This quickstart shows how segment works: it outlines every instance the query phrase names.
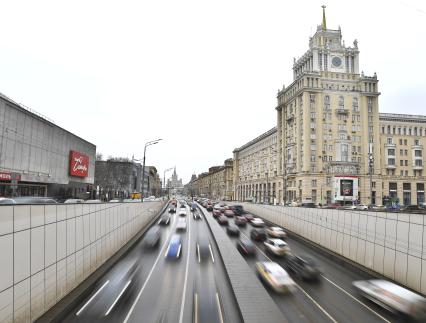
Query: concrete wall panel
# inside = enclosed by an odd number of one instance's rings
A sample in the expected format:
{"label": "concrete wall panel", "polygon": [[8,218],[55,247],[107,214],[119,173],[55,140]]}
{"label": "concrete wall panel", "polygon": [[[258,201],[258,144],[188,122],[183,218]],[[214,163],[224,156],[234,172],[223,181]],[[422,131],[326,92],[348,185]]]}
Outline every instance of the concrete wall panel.
{"label": "concrete wall panel", "polygon": [[151,220],[161,209],[163,202],[150,202],[146,203],[125,203],[82,205],[0,205],[0,249],[4,262],[0,269],[0,322],[30,322],[35,320],[72,290],[125,244]]}

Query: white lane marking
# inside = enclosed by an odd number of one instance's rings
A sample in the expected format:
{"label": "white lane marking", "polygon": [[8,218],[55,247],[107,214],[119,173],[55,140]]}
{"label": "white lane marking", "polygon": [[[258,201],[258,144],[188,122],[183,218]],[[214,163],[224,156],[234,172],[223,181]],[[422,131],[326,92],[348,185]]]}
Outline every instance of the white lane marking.
{"label": "white lane marking", "polygon": [[220,319],[221,323],[223,323],[224,322],[223,317],[223,315],[220,302],[219,296],[217,292],[216,293],[216,298],[218,309],[220,315]]}
{"label": "white lane marking", "polygon": [[368,306],[359,300],[344,289],[323,275],[320,276],[322,277],[331,284],[344,293],[363,306],[369,310],[374,314],[384,321],[388,323],[392,323],[390,321],[385,318]]}
{"label": "white lane marking", "polygon": [[199,245],[197,242],[197,249],[198,261],[200,264],[200,256]]}
{"label": "white lane marking", "polygon": [[213,264],[215,262],[212,250],[211,246],[209,243],[209,248],[212,260]]}
{"label": "white lane marking", "polygon": [[181,250],[182,245],[180,243],[177,255],[177,258],[179,258]]}
{"label": "white lane marking", "polygon": [[167,257],[167,255],[169,251],[170,247],[170,242],[168,246],[165,254],[164,257]]}
{"label": "white lane marking", "polygon": [[[312,301],[312,303],[318,307],[332,322],[337,323],[337,322],[326,310],[309,295],[300,285],[295,282],[295,284],[304,294],[308,299]],[[272,260],[255,244],[254,244],[257,249],[263,254],[265,258],[272,262]],[[241,234],[243,234],[248,240],[248,238],[245,234],[241,232]]]}
{"label": "white lane marking", "polygon": [[195,318],[194,323],[198,323],[198,296],[196,292],[195,294],[195,298],[194,296],[195,300],[194,299],[195,312],[194,316]]}
{"label": "white lane marking", "polygon": [[190,225],[191,221],[188,221],[188,247],[187,258],[185,274],[184,285],[182,296],[181,307],[179,322],[180,323],[182,323],[183,317],[184,307],[185,303],[186,289],[188,277],[189,260],[190,256],[191,237],[190,232]]}
{"label": "white lane marking", "polygon": [[[171,234],[171,229],[169,235],[170,236],[168,236],[161,249],[154,264],[149,273],[142,287],[130,309],[123,322],[123,323],[127,323],[129,321],[130,317],[146,286],[163,252],[165,247],[166,246]],[[175,221],[175,219],[173,219],[172,227],[174,225]]]}
{"label": "white lane marking", "polygon": [[86,302],[76,314],[76,316],[80,315],[81,313],[89,304],[102,290],[109,282],[109,280],[107,280],[93,296]]}
{"label": "white lane marking", "polygon": [[157,224],[160,224],[161,220],[161,217],[160,219]]}
{"label": "white lane marking", "polygon": [[105,314],[105,316],[109,315],[109,314],[122,295],[128,287],[131,282],[131,280],[129,280],[124,287],[112,304]]}

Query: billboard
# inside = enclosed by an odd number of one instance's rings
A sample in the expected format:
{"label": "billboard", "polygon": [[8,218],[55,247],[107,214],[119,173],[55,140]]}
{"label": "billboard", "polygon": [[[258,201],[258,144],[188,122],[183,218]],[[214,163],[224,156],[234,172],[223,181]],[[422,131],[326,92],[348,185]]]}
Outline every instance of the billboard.
{"label": "billboard", "polygon": [[335,176],[334,179],[334,201],[354,201],[358,199],[358,177],[352,176]]}
{"label": "billboard", "polygon": [[89,158],[89,157],[79,152],[75,151],[70,151],[70,158],[69,175],[72,176],[79,177],[83,177],[83,178],[88,176]]}

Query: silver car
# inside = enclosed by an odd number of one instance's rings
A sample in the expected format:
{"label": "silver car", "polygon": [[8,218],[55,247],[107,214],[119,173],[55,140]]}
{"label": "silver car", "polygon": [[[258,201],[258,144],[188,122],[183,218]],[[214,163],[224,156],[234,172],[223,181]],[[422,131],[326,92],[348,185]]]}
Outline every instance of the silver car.
{"label": "silver car", "polygon": [[270,227],[266,229],[267,234],[272,237],[275,238],[279,238],[283,239],[287,238],[287,234],[282,228],[278,227]]}

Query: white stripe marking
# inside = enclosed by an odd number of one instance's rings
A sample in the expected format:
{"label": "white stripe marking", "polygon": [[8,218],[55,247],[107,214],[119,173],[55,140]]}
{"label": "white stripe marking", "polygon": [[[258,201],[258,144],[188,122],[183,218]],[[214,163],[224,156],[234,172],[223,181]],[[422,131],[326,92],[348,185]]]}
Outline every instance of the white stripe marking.
{"label": "white stripe marking", "polygon": [[197,249],[198,261],[200,264],[200,256],[199,245],[197,242]]}
{"label": "white stripe marking", "polygon": [[76,314],[76,316],[80,315],[81,313],[89,304],[101,291],[109,282],[109,280],[107,280],[94,295],[90,298]]}
{"label": "white stripe marking", "polygon": [[185,301],[186,289],[187,285],[188,273],[189,264],[191,240],[190,239],[190,225],[191,221],[188,221],[188,249],[187,256],[186,269],[185,274],[184,287],[182,295],[181,309],[180,314],[179,323],[182,323]]}
{"label": "white stripe marking", "polygon": [[128,287],[131,282],[131,280],[129,280],[126,284],[125,286],[115,300],[105,314],[106,317],[111,311],[122,295]]}
{"label": "white stripe marking", "polygon": [[194,299],[195,306],[194,304],[195,308],[195,315],[194,313],[195,320],[194,320],[195,322],[193,323],[198,323],[198,296],[196,292],[195,295],[195,301]]}
{"label": "white stripe marking", "polygon": [[221,323],[225,322],[224,321],[223,319],[223,315],[222,311],[219,297],[218,293],[217,292],[216,294],[216,298],[218,309],[220,315],[220,319]]}
{"label": "white stripe marking", "polygon": [[392,323],[390,321],[385,318],[368,306],[356,298],[344,289],[339,286],[335,283],[323,275],[321,275],[324,279],[344,293],[360,304],[362,305],[373,313],[377,316],[384,321],[388,323]]}
{"label": "white stripe marking", "polygon": [[180,243],[177,255],[177,258],[179,258],[181,250],[182,245]]}
{"label": "white stripe marking", "polygon": [[212,250],[211,246],[209,243],[209,248],[212,260],[213,264],[215,261]]}

